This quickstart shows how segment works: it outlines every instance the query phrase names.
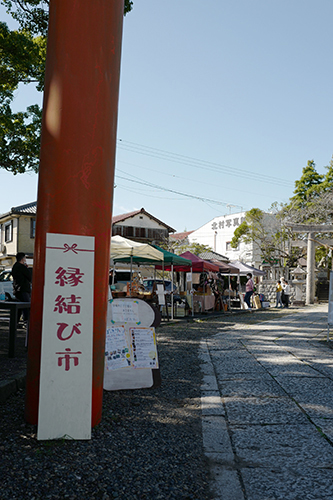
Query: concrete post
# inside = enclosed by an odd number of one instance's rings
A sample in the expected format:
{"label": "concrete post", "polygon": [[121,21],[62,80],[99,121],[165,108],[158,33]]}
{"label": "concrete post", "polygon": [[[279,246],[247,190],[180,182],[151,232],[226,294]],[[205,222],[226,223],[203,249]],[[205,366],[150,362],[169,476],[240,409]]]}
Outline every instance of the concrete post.
{"label": "concrete post", "polygon": [[315,246],[314,237],[315,233],[310,232],[308,233],[307,252],[307,267],[306,290],[306,305],[313,304],[315,295]]}

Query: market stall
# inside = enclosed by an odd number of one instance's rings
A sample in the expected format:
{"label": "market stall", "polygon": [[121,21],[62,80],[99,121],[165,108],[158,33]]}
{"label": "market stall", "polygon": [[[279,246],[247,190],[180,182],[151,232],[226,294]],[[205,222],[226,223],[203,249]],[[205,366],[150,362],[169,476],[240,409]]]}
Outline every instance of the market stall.
{"label": "market stall", "polygon": [[110,259],[114,262],[140,262],[151,262],[155,263],[164,261],[164,257],[162,252],[153,247],[152,245],[136,242],[118,235],[111,237]]}
{"label": "market stall", "polygon": [[[192,266],[192,261],[183,257],[179,256],[178,255],[163,249],[157,245],[153,245],[156,249],[163,253],[164,259],[164,271],[171,271],[171,284],[172,282],[171,291],[171,319],[173,319],[174,313],[174,298],[173,294],[174,274],[175,266],[177,271],[180,267],[185,269],[190,273]],[[155,266],[156,268],[160,268],[160,266]]]}
{"label": "market stall", "polygon": [[192,261],[192,272],[195,276],[191,279],[195,289],[193,292],[193,310],[196,312],[203,312],[214,309],[215,305],[215,296],[204,277],[204,273],[211,277],[219,273],[219,266],[203,259],[202,259],[188,251],[179,256]]}
{"label": "market stall", "polygon": [[231,307],[240,307],[237,289],[239,287],[231,285],[231,276],[235,276],[239,277],[239,269],[235,267],[228,263],[223,262],[216,259],[210,259],[209,261],[219,266],[219,274],[223,276],[228,276],[228,288],[223,289],[223,295],[218,299],[224,304],[226,304],[227,309],[231,310]]}
{"label": "market stall", "polygon": [[130,263],[130,281],[127,288],[127,295],[132,296],[134,295],[134,287],[135,289],[135,295],[144,295],[144,292],[140,293],[140,290],[137,289],[137,284],[133,280],[132,276],[133,264],[137,264],[148,263],[154,265],[158,263],[162,264],[163,268],[164,257],[163,253],[152,246],[148,244],[139,243],[117,235],[111,238],[110,259],[110,265],[114,266],[117,263]]}
{"label": "market stall", "polygon": [[[257,277],[266,275],[266,272],[253,267],[241,262],[242,261],[232,261],[231,264],[235,267],[239,269],[239,276],[243,277],[250,273],[251,273],[253,277]],[[243,294],[241,289],[238,290],[239,295],[242,300],[244,296],[244,282],[243,284]],[[242,307],[245,308],[244,302],[241,300],[242,304]],[[255,295],[253,295],[254,299]],[[259,304],[260,306],[260,302],[258,302]]]}

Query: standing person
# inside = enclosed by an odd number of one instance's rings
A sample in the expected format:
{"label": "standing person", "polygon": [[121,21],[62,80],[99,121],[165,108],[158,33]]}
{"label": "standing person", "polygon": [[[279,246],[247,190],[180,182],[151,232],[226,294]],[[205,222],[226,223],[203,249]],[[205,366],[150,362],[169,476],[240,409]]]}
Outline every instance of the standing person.
{"label": "standing person", "polygon": [[283,277],[281,277],[281,284],[282,288],[281,297],[282,305],[284,305],[285,299],[284,294],[285,282],[285,278]]}
{"label": "standing person", "polygon": [[290,287],[288,283],[289,282],[285,280],[285,283],[283,288],[284,294],[284,304],[287,309],[289,307],[289,305]]}
{"label": "standing person", "polygon": [[[32,276],[31,271],[28,267],[26,261],[26,256],[23,252],[19,252],[16,256],[16,262],[12,268],[13,284],[13,288],[14,294],[17,300],[21,302],[31,302],[31,286]],[[26,322],[29,318],[29,313],[27,309],[23,309],[23,317]]]}
{"label": "standing person", "polygon": [[282,309],[283,305],[282,301],[281,298],[282,287],[280,279],[277,283],[276,288],[276,308],[281,307]]}
{"label": "standing person", "polygon": [[249,306],[247,307],[251,309],[250,299],[254,292],[254,284],[252,278],[252,273],[248,273],[247,276],[248,282],[247,280],[246,287],[246,291],[244,299],[244,302]]}

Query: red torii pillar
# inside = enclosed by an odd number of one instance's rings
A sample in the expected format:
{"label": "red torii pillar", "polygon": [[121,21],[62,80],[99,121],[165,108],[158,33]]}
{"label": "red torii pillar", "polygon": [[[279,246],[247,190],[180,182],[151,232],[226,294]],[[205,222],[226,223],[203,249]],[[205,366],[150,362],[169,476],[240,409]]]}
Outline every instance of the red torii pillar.
{"label": "red torii pillar", "polygon": [[42,130],[33,280],[28,355],[25,417],[30,424],[37,424],[38,412],[42,318],[46,233],[76,234],[95,237],[93,372],[92,427],[101,421],[103,381],[110,240],[119,85],[124,0],[50,0],[50,10]]}

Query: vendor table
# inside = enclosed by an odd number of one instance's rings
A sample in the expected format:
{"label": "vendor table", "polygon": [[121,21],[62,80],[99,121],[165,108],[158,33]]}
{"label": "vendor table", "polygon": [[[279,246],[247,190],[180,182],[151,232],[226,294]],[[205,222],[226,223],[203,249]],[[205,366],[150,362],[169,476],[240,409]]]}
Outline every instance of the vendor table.
{"label": "vendor table", "polygon": [[215,296],[213,295],[198,295],[194,294],[193,298],[194,304],[194,310],[196,310],[196,304],[201,304],[200,308],[202,312],[209,310],[214,309],[215,303]]}
{"label": "vendor table", "polygon": [[17,325],[18,311],[21,311],[23,309],[30,309],[30,302],[18,302],[4,301],[0,301],[0,310],[10,310],[9,337],[9,342],[8,357],[12,358],[15,357],[15,350],[17,330]]}

